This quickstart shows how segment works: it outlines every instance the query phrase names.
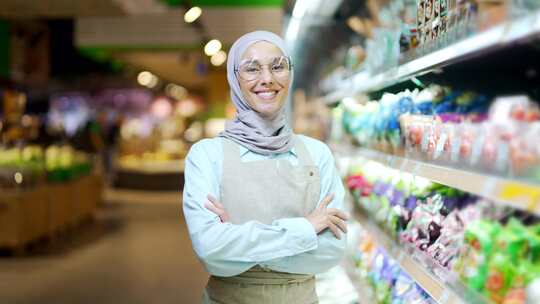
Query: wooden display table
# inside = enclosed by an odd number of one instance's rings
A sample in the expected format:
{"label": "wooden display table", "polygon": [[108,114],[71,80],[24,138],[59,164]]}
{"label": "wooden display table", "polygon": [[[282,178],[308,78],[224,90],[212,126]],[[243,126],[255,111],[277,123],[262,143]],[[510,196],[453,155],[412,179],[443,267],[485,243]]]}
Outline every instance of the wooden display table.
{"label": "wooden display table", "polygon": [[0,247],[7,247],[19,251],[27,244],[44,237],[52,238],[59,233],[76,226],[82,221],[93,216],[98,204],[102,200],[103,192],[103,178],[99,175],[86,175],[68,182],[44,184],[31,189],[0,189]]}
{"label": "wooden display table", "polygon": [[47,190],[45,186],[40,186],[36,188],[27,190],[1,190],[3,195],[0,195],[0,247],[8,247],[17,249],[32,241],[36,240],[46,235],[49,225],[48,221],[49,203],[47,199]]}

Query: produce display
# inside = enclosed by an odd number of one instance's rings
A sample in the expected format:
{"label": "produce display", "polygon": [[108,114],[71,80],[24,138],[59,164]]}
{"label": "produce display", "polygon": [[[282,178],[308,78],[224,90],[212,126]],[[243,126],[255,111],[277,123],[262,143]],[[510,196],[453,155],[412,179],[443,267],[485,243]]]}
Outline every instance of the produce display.
{"label": "produce display", "polygon": [[382,304],[404,304],[408,303],[427,304],[435,303],[430,297],[406,272],[402,270],[400,266],[383,248],[378,246],[372,236],[366,230],[360,230],[359,241],[353,257],[356,268],[356,272],[373,288],[376,302]]}
{"label": "produce display", "polygon": [[65,181],[82,175],[89,174],[92,169],[92,164],[89,154],[74,150],[71,146],[65,145],[61,146],[57,145],[53,145],[46,148],[45,153],[45,168],[47,172],[48,181]]}
{"label": "produce display", "polygon": [[537,104],[525,96],[497,97],[492,103],[492,98],[470,92],[459,92],[438,86],[433,86],[424,90],[407,91],[397,94],[385,94],[380,101],[373,101],[363,104],[351,101],[343,102],[341,107],[335,110],[342,120],[345,131],[350,134],[358,145],[389,153],[430,162],[506,176],[526,179],[531,181],[540,182],[540,136],[540,110]]}
{"label": "produce display", "polygon": [[36,145],[29,145],[20,147],[0,147],[0,188],[28,187],[34,186],[41,181],[59,182],[69,180],[76,177],[91,173],[92,165],[88,155],[82,152],[76,151],[71,147],[66,145],[62,146],[54,145],[50,146],[45,149]]}
{"label": "produce display", "polygon": [[170,117],[166,119],[157,120],[149,116],[144,117],[126,119],[120,128],[120,135],[117,156],[117,164],[123,168],[134,168],[155,165],[162,163],[166,164],[169,162],[183,159],[188,150],[188,146],[182,136],[186,128],[184,120],[178,117]]}
{"label": "produce display", "polygon": [[464,284],[493,303],[525,303],[527,287],[540,278],[540,223],[537,218],[498,206],[487,200],[405,173],[384,166],[375,162],[367,161],[352,167],[346,182],[357,204],[364,210],[393,238],[402,246],[411,247],[438,264],[452,274],[458,276]]}

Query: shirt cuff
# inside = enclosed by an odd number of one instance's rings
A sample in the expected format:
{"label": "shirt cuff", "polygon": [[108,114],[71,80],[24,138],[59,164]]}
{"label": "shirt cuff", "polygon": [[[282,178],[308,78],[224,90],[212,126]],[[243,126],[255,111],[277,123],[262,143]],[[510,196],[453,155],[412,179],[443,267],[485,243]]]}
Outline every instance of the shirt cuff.
{"label": "shirt cuff", "polygon": [[283,228],[287,230],[287,231],[295,241],[291,245],[295,246],[297,250],[301,253],[312,250],[316,249],[318,246],[318,238],[315,230],[313,226],[306,218],[302,217],[295,218],[287,218],[278,220],[274,223]]}

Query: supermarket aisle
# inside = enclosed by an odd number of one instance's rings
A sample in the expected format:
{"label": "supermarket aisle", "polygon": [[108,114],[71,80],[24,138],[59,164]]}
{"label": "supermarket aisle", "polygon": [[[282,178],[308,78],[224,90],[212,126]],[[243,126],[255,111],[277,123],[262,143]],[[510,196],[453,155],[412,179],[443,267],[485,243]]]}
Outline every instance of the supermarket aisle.
{"label": "supermarket aisle", "polygon": [[46,252],[35,252],[24,258],[0,258],[0,302],[21,304],[32,303],[162,303],[198,303],[207,276],[193,254],[183,217],[179,216],[180,204],[132,204],[114,203],[107,206],[98,216],[95,225],[87,227],[75,236],[53,248],[49,248]]}

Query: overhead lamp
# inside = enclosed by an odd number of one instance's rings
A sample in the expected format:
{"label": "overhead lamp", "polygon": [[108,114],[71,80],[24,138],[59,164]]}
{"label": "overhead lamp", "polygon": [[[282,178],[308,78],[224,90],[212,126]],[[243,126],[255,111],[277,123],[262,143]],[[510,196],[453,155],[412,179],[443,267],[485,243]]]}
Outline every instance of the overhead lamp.
{"label": "overhead lamp", "polygon": [[149,84],[147,86],[148,88],[152,88],[156,87],[159,82],[159,78],[154,75],[151,80]]}
{"label": "overhead lamp", "polygon": [[140,85],[146,86],[152,81],[153,75],[153,74],[147,71],[142,71],[144,72],[140,72],[137,77],[137,80]]}
{"label": "overhead lamp", "polygon": [[221,50],[219,51],[211,57],[211,64],[215,66],[220,66],[225,62],[227,58],[227,54],[225,51]]}
{"label": "overhead lamp", "polygon": [[159,80],[157,76],[148,71],[143,71],[138,74],[137,79],[138,83],[143,86],[145,86],[149,88],[153,88],[158,84]]}
{"label": "overhead lamp", "polygon": [[195,7],[191,7],[184,15],[184,21],[187,23],[191,23],[198,19],[201,15],[202,14],[202,10],[200,7],[194,6]]}
{"label": "overhead lamp", "polygon": [[222,45],[220,41],[216,39],[212,39],[206,45],[205,44],[204,51],[207,56],[212,56],[221,50]]}

